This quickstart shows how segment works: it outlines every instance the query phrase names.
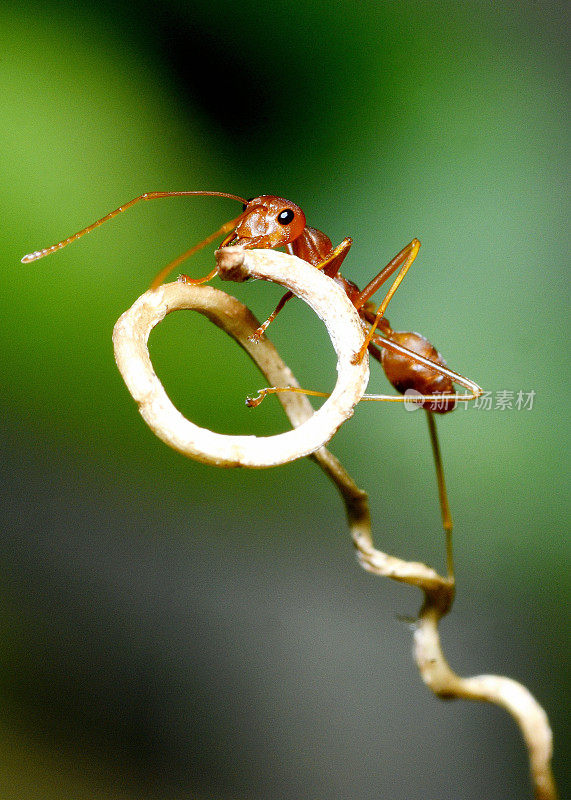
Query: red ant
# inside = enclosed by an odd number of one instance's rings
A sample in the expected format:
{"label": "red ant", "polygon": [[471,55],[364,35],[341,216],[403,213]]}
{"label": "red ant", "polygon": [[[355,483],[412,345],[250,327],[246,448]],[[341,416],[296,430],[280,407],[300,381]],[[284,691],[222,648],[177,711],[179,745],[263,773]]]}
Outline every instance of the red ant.
{"label": "red ant", "polygon": [[[352,239],[346,238],[335,248],[326,234],[306,225],[305,214],[299,206],[285,199],[269,194],[246,200],[234,194],[210,191],[181,191],[177,192],[151,192],[139,196],[85,228],[53,246],[24,256],[22,263],[29,263],[62,248],[141,201],[176,196],[204,195],[230,198],[243,204],[243,212],[163,268],[152,282],[151,289],[157,288],[171,271],[198,250],[209,244],[222,234],[227,234],[220,246],[237,245],[248,249],[285,247],[288,252],[306,261],[323,272],[341,286],[369,329],[360,351],[355,354],[355,362],[361,361],[367,351],[381,364],[390,382],[401,393],[411,392],[412,398],[429,412],[446,413],[454,409],[457,401],[475,399],[483,391],[474,382],[448,369],[442,357],[426,338],[417,333],[394,331],[384,316],[388,304],[418,254],[420,242],[415,238],[395,256],[362,290],[341,275],[339,270],[352,244]],[[428,413],[431,440],[436,464],[443,524],[448,536],[452,529],[433,415]],[[251,338],[258,340],[293,294],[288,291],[281,299],[274,311]],[[375,310],[369,299],[398,270],[397,274],[379,307]],[[183,275],[180,279],[189,284],[201,284],[214,278],[217,268],[199,280]],[[257,405],[267,393],[296,390],[289,388],[273,388],[261,390],[259,397],[248,404]],[[411,397],[375,395],[367,399],[402,401]],[[454,392],[453,381],[467,388],[470,394],[458,395]],[[323,394],[307,390],[308,394]]]}

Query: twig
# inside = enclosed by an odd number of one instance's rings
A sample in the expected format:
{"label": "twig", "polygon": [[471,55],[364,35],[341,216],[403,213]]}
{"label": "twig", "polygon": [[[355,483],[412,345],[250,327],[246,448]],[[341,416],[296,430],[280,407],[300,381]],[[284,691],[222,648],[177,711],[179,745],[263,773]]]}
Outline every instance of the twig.
{"label": "twig", "polygon": [[296,379],[266,337],[255,345],[248,339],[259,323],[239,301],[213,288],[174,283],[145,294],[119,320],[113,332],[117,364],[147,423],[164,442],[195,459],[220,466],[273,466],[309,454],[335,484],[344,500],[349,527],[361,566],[369,572],[421,588],[425,596],[414,635],[414,655],[423,681],[441,698],[461,698],[496,703],[510,712],[519,725],[528,750],[532,783],[536,800],[556,800],[557,792],[550,767],[552,736],[547,715],[524,686],[508,678],[490,675],[462,678],[451,670],[442,652],[438,628],[440,618],[450,610],[455,592],[454,581],[419,562],[407,562],[377,550],[373,544],[367,494],[356,485],[340,463],[323,445],[350,415],[365,390],[368,377],[368,364],[357,367],[350,362],[364,340],[363,328],[344,292],[329,293],[335,283],[301,260],[273,251],[244,251],[230,247],[217,253],[220,274],[224,279],[241,281],[254,276],[279,282],[309,303],[325,322],[338,356],[339,379],[331,398],[315,414],[307,398],[299,393],[281,393],[277,395],[295,430],[269,438],[221,436],[191,424],[172,405],[153,370],[146,345],[151,329],[170,312],[181,308],[199,311],[232,336],[250,355],[271,385],[298,386]]}

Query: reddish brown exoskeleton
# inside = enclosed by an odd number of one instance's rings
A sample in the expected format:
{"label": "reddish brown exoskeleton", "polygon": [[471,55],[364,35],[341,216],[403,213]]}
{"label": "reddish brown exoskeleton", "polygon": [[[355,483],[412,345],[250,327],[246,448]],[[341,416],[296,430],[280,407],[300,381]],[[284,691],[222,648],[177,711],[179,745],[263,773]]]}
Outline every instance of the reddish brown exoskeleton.
{"label": "reddish brown exoskeleton", "polygon": [[[407,397],[376,395],[366,399],[417,402],[429,412],[446,413],[454,408],[458,400],[466,401],[478,397],[482,390],[472,381],[450,370],[438,352],[424,337],[415,333],[394,331],[383,314],[418,253],[421,243],[415,238],[395,256],[362,290],[341,275],[340,268],[353,242],[347,237],[335,248],[326,233],[307,225],[305,214],[299,206],[286,199],[271,195],[263,195],[247,200],[233,194],[211,191],[147,192],[130,201],[92,224],[55,245],[25,256],[21,262],[28,263],[61,249],[141,201],[168,197],[201,195],[230,198],[243,204],[242,213],[173,261],[160,271],[151,284],[151,289],[157,288],[171,271],[195,252],[214,241],[217,237],[226,234],[221,246],[237,245],[248,249],[285,247],[286,251],[306,261],[323,272],[341,286],[369,329],[360,351],[354,357],[356,361],[361,360],[367,351],[380,363],[393,386]],[[437,470],[444,528],[449,533],[452,527],[445,491],[433,415],[428,413],[430,432]],[[251,338],[258,340],[292,295],[288,291],[282,298],[274,311]],[[396,271],[396,275],[379,307],[375,309],[369,299]],[[304,391],[282,386],[262,390],[257,398],[248,402],[253,406],[259,404],[266,394],[278,391]],[[216,276],[216,269],[198,280],[182,275],[180,280],[192,284],[201,284]],[[468,389],[468,394],[457,395],[452,384],[457,383]],[[323,394],[308,390],[307,394]]]}

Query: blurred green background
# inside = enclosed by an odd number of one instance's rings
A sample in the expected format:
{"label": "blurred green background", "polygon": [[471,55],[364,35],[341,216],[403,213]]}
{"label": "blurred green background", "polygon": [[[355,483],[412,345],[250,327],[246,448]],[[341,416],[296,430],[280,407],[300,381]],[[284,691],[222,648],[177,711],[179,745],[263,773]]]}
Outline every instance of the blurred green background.
{"label": "blurred green background", "polygon": [[[410,656],[411,632],[398,615],[415,615],[421,598],[413,590],[368,576],[355,563],[339,497],[314,465],[306,460],[271,471],[220,471],[187,461],[154,438],[139,417],[113,363],[112,324],[146,287],[157,269],[240,211],[232,201],[201,198],[146,203],[51,258],[23,267],[21,255],[60,240],[144,191],[209,188],[249,196],[270,192],[293,199],[335,243],[350,234],[355,242],[343,273],[362,286],[414,235],[424,244],[388,315],[395,329],[421,331],[441,350],[451,367],[475,379],[491,394],[492,408],[460,410],[438,421],[456,527],[458,601],[442,629],[449,663],[461,673],[500,672],[521,680],[547,708],[555,733],[555,769],[564,789],[566,719],[568,456],[568,347],[561,333],[567,312],[568,181],[565,4],[526,2],[228,2],[96,3],[8,3],[0,9],[0,165],[2,225],[1,425],[4,430],[0,679],[0,797],[5,798],[287,799],[520,798],[530,796],[525,750],[513,722],[498,708],[438,701],[423,687]],[[371,497],[376,545],[391,553],[443,566],[443,547],[425,417],[387,404],[363,404],[330,447]],[[225,432],[274,432],[288,427],[274,399],[252,412],[242,400],[265,382],[239,349],[198,314],[170,316],[151,337],[154,364],[172,398],[195,422]],[[270,335],[305,387],[327,389],[334,381],[334,356],[321,325],[301,303],[289,303]],[[282,293],[272,285],[223,285],[264,318]],[[186,269],[200,276],[213,266],[207,250]],[[373,363],[370,391],[387,391],[385,380]],[[534,393],[532,409],[516,409],[517,392]],[[512,409],[497,409],[501,392],[513,393]]]}

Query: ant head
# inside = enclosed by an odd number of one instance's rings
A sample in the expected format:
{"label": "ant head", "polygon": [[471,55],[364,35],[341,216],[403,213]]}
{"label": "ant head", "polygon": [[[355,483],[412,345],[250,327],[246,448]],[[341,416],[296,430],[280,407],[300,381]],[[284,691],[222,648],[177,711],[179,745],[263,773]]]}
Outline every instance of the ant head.
{"label": "ant head", "polygon": [[300,207],[286,199],[270,195],[263,195],[249,200],[244,206],[244,211],[239,219],[234,231],[223,244],[230,245],[239,245],[249,249],[254,248],[273,248],[289,244],[300,236],[306,225],[305,215]]}

